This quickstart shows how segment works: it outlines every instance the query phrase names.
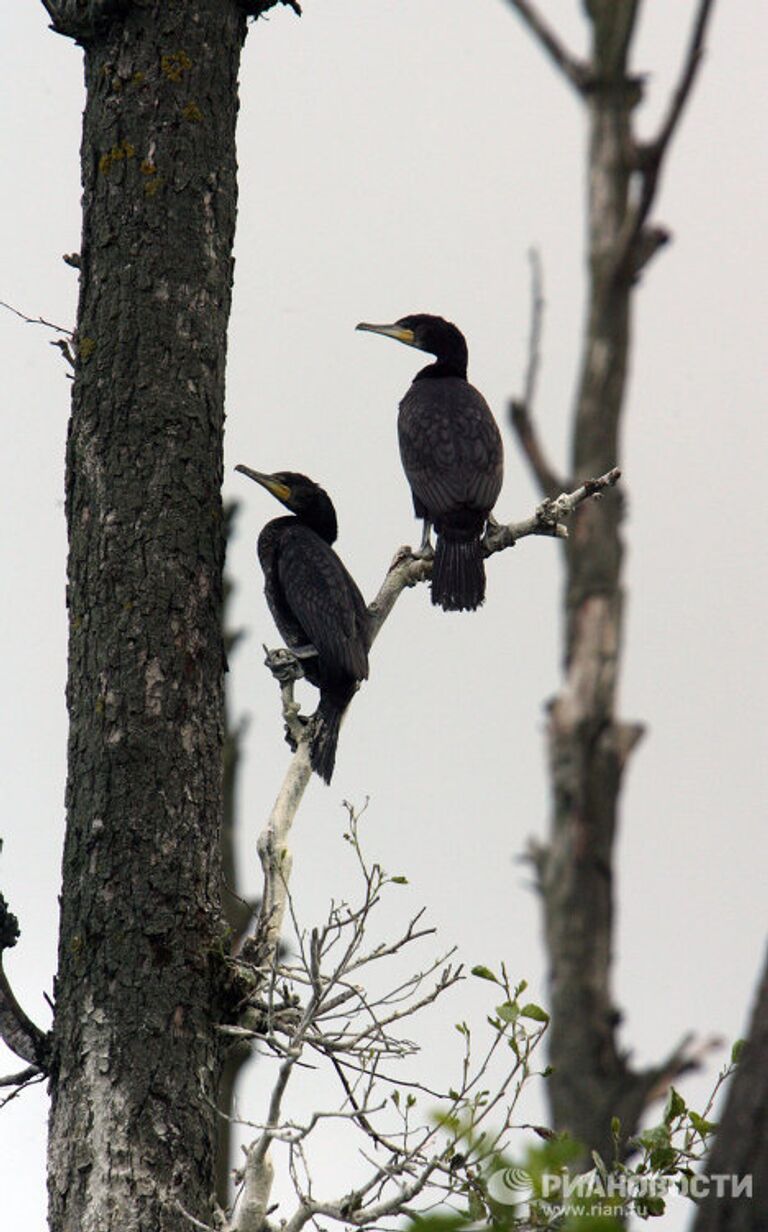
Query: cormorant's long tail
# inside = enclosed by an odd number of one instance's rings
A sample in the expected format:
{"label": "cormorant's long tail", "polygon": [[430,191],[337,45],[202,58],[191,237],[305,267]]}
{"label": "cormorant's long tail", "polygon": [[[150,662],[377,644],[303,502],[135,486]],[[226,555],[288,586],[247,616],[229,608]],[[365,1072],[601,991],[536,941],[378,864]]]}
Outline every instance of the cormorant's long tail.
{"label": "cormorant's long tail", "polygon": [[313,731],[310,747],[310,762],[313,769],[326,783],[330,784],[335,764],[336,751],[341,721],[348,702],[340,704],[337,699],[321,694],[320,703],[313,719]]}
{"label": "cormorant's long tail", "polygon": [[450,531],[437,534],[431,582],[431,601],[445,610],[474,610],[484,602],[486,585],[483,548],[480,535],[456,537]]}

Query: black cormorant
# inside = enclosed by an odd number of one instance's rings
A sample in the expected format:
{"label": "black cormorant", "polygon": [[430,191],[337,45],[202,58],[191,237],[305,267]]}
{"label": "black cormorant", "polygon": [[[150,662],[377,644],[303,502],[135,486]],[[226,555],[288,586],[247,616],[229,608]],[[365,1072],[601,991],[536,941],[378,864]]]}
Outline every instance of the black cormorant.
{"label": "black cormorant", "polygon": [[265,595],[274,619],[288,647],[300,658],[305,677],[320,690],[320,701],[313,722],[310,750],[311,767],[329,784],[333,773],[340,721],[360,682],[368,677],[369,623],[368,611],[360,590],[331,546],[337,538],[337,521],[334,507],[325,490],[304,475],[290,472],[262,474],[240,464],[235,469],[258,482],[295,515],[271,520],[259,534],[257,550],[265,578]]}
{"label": "black cormorant", "polygon": [[437,536],[431,584],[431,601],[446,610],[474,610],[485,600],[485,575],[482,536],[501,487],[503,475],[503,448],[498,426],[483,396],[467,380],[468,353],[465,338],[456,326],[435,315],[419,314],[404,317],[390,325],[358,324],[357,329],[382,334],[434,355],[437,361],[419,371],[399,406],[398,430],[401,459],[412,491],[415,516],[424,519],[423,552],[430,547],[430,525],[434,525]]}

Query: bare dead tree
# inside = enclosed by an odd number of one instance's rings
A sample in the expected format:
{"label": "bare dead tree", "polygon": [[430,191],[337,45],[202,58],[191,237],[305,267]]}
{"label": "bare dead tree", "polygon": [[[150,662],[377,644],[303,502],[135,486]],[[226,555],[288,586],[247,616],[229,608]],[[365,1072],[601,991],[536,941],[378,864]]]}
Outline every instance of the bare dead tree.
{"label": "bare dead tree", "polygon": [[[613,943],[613,855],[623,774],[644,728],[617,716],[617,690],[623,634],[622,543],[622,495],[616,490],[598,504],[584,504],[565,547],[564,681],[548,712],[548,752],[552,807],[548,842],[532,851],[543,906],[550,979],[552,1022],[549,1044],[554,1071],[549,1086],[554,1124],[610,1158],[613,1150],[611,1118],[619,1117],[626,1137],[634,1135],[644,1109],[690,1062],[685,1046],[676,1048],[656,1066],[634,1071],[616,1038],[620,1018],[609,986]],[[511,421],[540,490],[547,495],[620,463],[620,433],[631,333],[633,296],[641,274],[670,237],[666,229],[650,220],[660,177],[701,64],[714,0],[699,0],[677,83],[655,137],[641,142],[632,118],[646,86],[629,68],[630,47],[641,7],[640,0],[584,0],[592,47],[587,61],[574,56],[538,7],[527,0],[507,0],[583,104],[589,129],[587,178],[588,246],[588,299],[583,352],[575,399],[568,480],[550,462],[535,425],[533,404],[541,299],[539,271],[534,267],[534,324],[526,396],[511,407]]]}

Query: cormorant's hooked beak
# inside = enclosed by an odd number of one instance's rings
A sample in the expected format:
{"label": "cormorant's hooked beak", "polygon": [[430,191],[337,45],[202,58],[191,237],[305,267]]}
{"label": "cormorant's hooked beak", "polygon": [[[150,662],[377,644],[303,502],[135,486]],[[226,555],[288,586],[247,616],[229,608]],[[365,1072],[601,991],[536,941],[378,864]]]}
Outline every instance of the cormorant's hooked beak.
{"label": "cormorant's hooked beak", "polygon": [[393,338],[407,345],[418,347],[413,330],[405,328],[397,324],[383,325],[364,323],[359,323],[356,327],[357,330],[371,332]]}
{"label": "cormorant's hooked beak", "polygon": [[242,464],[237,464],[234,469],[252,479],[266,489],[281,502],[289,506],[292,495],[292,489],[287,485],[271,475],[258,472]]}

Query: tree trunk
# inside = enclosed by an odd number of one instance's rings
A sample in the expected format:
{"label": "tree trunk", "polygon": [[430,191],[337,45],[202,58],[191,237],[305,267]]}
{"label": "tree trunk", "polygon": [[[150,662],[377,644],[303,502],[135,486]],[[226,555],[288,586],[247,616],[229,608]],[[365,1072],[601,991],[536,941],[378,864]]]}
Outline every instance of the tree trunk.
{"label": "tree trunk", "polygon": [[[620,1118],[624,1140],[636,1132],[643,1109],[687,1063],[679,1050],[654,1069],[632,1071],[615,1038],[620,1017],[613,1005],[610,981],[613,938],[613,857],[623,770],[642,733],[641,725],[622,722],[616,712],[623,625],[621,492],[609,489],[601,502],[587,502],[578,509],[566,548],[564,683],[549,712],[548,733],[552,804],[550,843],[534,852],[544,911],[552,1017],[549,1041],[553,1070],[549,1085],[554,1124],[611,1162],[614,1151],[612,1118]],[[543,493],[548,496],[620,464],[620,427],[627,377],[633,292],[642,269],[669,237],[663,229],[645,224],[657,189],[660,166],[689,94],[701,56],[712,0],[700,0],[680,80],[656,141],[641,147],[633,134],[632,114],[642,95],[642,82],[628,72],[629,50],[640,6],[639,0],[584,0],[592,36],[591,59],[583,63],[573,56],[529,0],[509,0],[552,60],[581,96],[588,115],[588,304],[583,359],[573,420],[571,475],[559,481],[538,442],[527,404],[512,405],[512,420]]]}
{"label": "tree trunk", "polygon": [[[709,1192],[698,1211],[692,1232],[764,1232],[768,1225],[768,959],[758,991],[745,1047],[729,1089],[725,1107],[704,1173],[709,1180]],[[734,1192],[746,1177],[751,1177],[751,1196],[734,1196]],[[719,1182],[723,1187],[722,1196],[718,1195],[718,1179],[722,1177],[728,1178],[727,1182]]]}
{"label": "tree trunk", "polygon": [[171,0],[87,5],[46,3],[57,30],[85,45],[86,102],[82,148],[84,218],[75,382],[67,455],[66,498],[69,539],[69,767],[49,1147],[50,1222],[53,1232],[188,1228],[179,1204],[201,1219],[210,1221],[220,1051],[215,1028],[221,1016],[223,929],[219,906],[224,651],[221,624],[223,533],[221,499],[224,374],[236,205],[235,134],[238,66],[246,19],[234,0]]}
{"label": "tree trunk", "polygon": [[[551,843],[541,870],[552,1004],[550,1089],[554,1124],[611,1159],[611,1117],[618,1114],[633,1130],[641,1108],[634,1081],[615,1045],[617,1015],[612,1004],[609,981],[613,926],[612,863],[621,772],[632,741],[615,717],[622,625],[620,493],[610,491],[601,502],[589,502],[578,511],[566,552],[565,682],[550,711],[548,730],[553,799]],[[593,86],[587,100],[590,129],[588,215],[590,285],[584,356],[573,426],[572,469],[575,482],[619,464],[619,423],[625,388],[630,332],[630,280],[616,272],[616,251],[627,215],[631,111],[639,96],[626,74],[626,3],[593,17]]]}

